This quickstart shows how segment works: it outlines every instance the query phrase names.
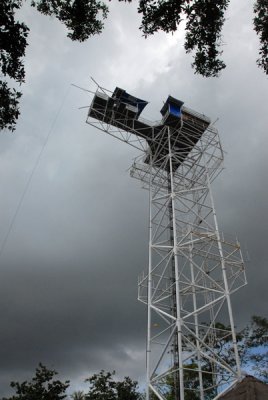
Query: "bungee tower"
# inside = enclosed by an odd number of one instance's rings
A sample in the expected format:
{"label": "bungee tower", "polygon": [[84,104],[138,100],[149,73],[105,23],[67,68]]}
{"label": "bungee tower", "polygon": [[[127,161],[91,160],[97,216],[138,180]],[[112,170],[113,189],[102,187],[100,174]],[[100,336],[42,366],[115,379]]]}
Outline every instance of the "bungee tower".
{"label": "bungee tower", "polygon": [[246,283],[243,260],[239,242],[222,234],[219,230],[211,187],[213,181],[223,169],[223,153],[218,133],[208,117],[184,106],[183,102],[169,95],[161,110],[161,120],[156,122],[147,121],[140,116],[148,102],[131,95],[118,87],[112,92],[98,86],[88,112],[87,123],[138,149],[140,153],[131,168],[131,176],[141,181],[144,188],[148,189],[150,198],[149,221],[149,266],[139,278],[139,300],[147,305],[148,322],[147,333],[146,363],[147,379],[146,400],[157,398],[161,400],[217,399],[241,378],[240,365],[230,296]]}

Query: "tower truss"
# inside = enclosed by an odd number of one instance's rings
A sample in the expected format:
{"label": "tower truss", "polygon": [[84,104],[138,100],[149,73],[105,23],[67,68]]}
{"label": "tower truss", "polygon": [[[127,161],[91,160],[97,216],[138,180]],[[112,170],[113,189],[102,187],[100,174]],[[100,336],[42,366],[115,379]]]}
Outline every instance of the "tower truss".
{"label": "tower truss", "polygon": [[241,372],[230,295],[246,284],[246,280],[240,244],[237,240],[223,235],[219,230],[211,187],[213,181],[222,170],[223,154],[218,133],[216,129],[207,117],[185,107],[181,101],[169,96],[161,111],[162,120],[154,123],[142,119],[140,115],[147,102],[130,95],[117,87],[113,93],[98,87],[91,104],[87,120],[89,124],[140,150],[141,153],[134,162],[131,169],[131,176],[141,181],[144,188],[148,189],[150,198],[149,251],[149,267],[139,278],[138,299],[147,305],[148,318],[146,360],[147,382],[147,400],[154,395],[161,400],[167,400],[171,396],[176,400],[198,399],[203,400],[219,398],[222,393],[241,378]]}

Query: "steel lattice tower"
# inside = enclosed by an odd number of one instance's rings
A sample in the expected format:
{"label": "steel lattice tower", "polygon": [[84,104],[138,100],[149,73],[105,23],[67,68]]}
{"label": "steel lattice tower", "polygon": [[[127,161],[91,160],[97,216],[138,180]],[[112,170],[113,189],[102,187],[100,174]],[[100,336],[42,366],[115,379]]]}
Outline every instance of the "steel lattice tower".
{"label": "steel lattice tower", "polygon": [[139,277],[139,300],[147,305],[148,319],[146,362],[147,378],[146,400],[154,394],[161,400],[216,399],[241,378],[241,372],[230,295],[246,284],[246,279],[239,241],[225,237],[219,231],[211,188],[211,183],[222,170],[223,154],[217,130],[207,117],[185,107],[181,101],[169,96],[161,111],[162,120],[154,123],[142,119],[140,115],[147,102],[130,95],[124,90],[118,88],[110,92],[98,86],[89,110],[87,122],[93,126],[140,150],[142,154],[136,159],[131,169],[131,176],[140,180],[145,188],[149,190],[150,202],[149,246],[149,261],[148,270]]}

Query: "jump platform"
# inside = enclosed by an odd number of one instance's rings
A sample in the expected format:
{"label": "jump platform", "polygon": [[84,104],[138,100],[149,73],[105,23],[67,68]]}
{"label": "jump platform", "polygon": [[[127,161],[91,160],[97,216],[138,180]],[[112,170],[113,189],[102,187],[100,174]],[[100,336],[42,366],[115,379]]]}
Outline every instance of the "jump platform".
{"label": "jump platform", "polygon": [[[98,91],[95,94],[89,110],[88,117],[94,118],[105,124],[111,125],[136,135],[141,138],[146,140],[151,151],[154,167],[163,167],[163,161],[169,153],[168,142],[168,134],[170,134],[172,148],[177,155],[177,162],[173,163],[172,169],[175,170],[183,163],[186,158],[210,124],[210,119],[204,115],[189,109],[184,106],[184,102],[169,95],[160,112],[163,118],[155,123],[147,121],[140,117],[142,112],[148,103],[147,101],[140,99],[129,94],[123,89],[116,87],[111,96],[104,92]],[[149,165],[150,159],[149,154],[143,161]],[[168,170],[170,164],[167,163],[165,168]]]}

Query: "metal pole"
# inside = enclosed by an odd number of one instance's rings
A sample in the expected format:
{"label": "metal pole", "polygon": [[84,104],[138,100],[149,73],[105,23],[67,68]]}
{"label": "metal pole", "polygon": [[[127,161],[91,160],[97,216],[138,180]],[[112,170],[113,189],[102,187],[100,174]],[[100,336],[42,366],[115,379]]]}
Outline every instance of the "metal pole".
{"label": "metal pole", "polygon": [[[177,328],[174,333],[173,342],[173,347],[172,351],[173,355],[173,365],[174,371],[173,375],[174,393],[174,400],[180,400],[179,389],[179,364],[178,345],[178,341]],[[171,258],[171,283],[172,287],[171,306],[170,304],[171,310],[171,314],[177,319],[176,293],[175,278],[175,255],[173,254]],[[172,202],[170,201],[168,205],[169,219],[170,229],[169,227],[170,237],[170,246],[174,246],[173,220]],[[171,185],[171,171],[168,167],[167,177],[168,181],[168,192],[170,196],[172,192]]]}
{"label": "metal pole", "polygon": [[[189,247],[190,257],[190,265],[191,273],[192,287],[193,305],[194,313],[195,311],[194,317],[195,327],[195,331],[196,337],[200,338],[199,337],[198,316],[196,312],[197,308],[197,301],[196,296],[195,281],[194,270],[193,266],[192,257],[193,244],[191,243]],[[201,368],[200,346],[200,344],[198,340],[196,340],[197,355],[198,369],[199,380],[200,390],[200,400],[204,400],[204,395],[203,378]],[[191,234],[191,242],[192,240],[192,232]]]}
{"label": "metal pole", "polygon": [[172,217],[173,239],[173,252],[174,256],[175,278],[176,302],[176,323],[177,327],[178,349],[179,374],[180,400],[184,400],[184,383],[183,367],[183,363],[182,340],[182,331],[180,310],[181,310],[180,302],[179,281],[179,269],[177,253],[177,242],[176,221],[175,198],[174,183],[173,176],[172,157],[173,157],[171,145],[171,140],[170,129],[168,126],[168,141],[169,151],[168,158],[169,156],[170,184],[171,191],[170,193],[172,209]]}
{"label": "metal pole", "polygon": [[146,391],[146,400],[150,400],[150,378],[151,380],[150,371],[151,367],[150,363],[151,349],[151,309],[152,287],[152,158],[150,161],[150,171],[149,194],[149,249],[148,272],[148,283],[147,302],[148,300],[147,309],[147,337],[146,360],[146,378],[147,382]]}
{"label": "metal pole", "polygon": [[225,294],[226,298],[228,311],[229,315],[232,339],[236,362],[238,379],[241,378],[241,371],[240,360],[238,351],[237,342],[235,331],[235,327],[234,323],[232,307],[231,304],[229,287],[228,283],[225,263],[224,258],[222,245],[219,231],[216,213],[215,208],[214,199],[212,194],[210,180],[208,171],[205,160],[205,165],[207,178],[207,182],[211,204],[214,222],[215,226],[215,230],[221,262],[222,272],[225,290]]}

